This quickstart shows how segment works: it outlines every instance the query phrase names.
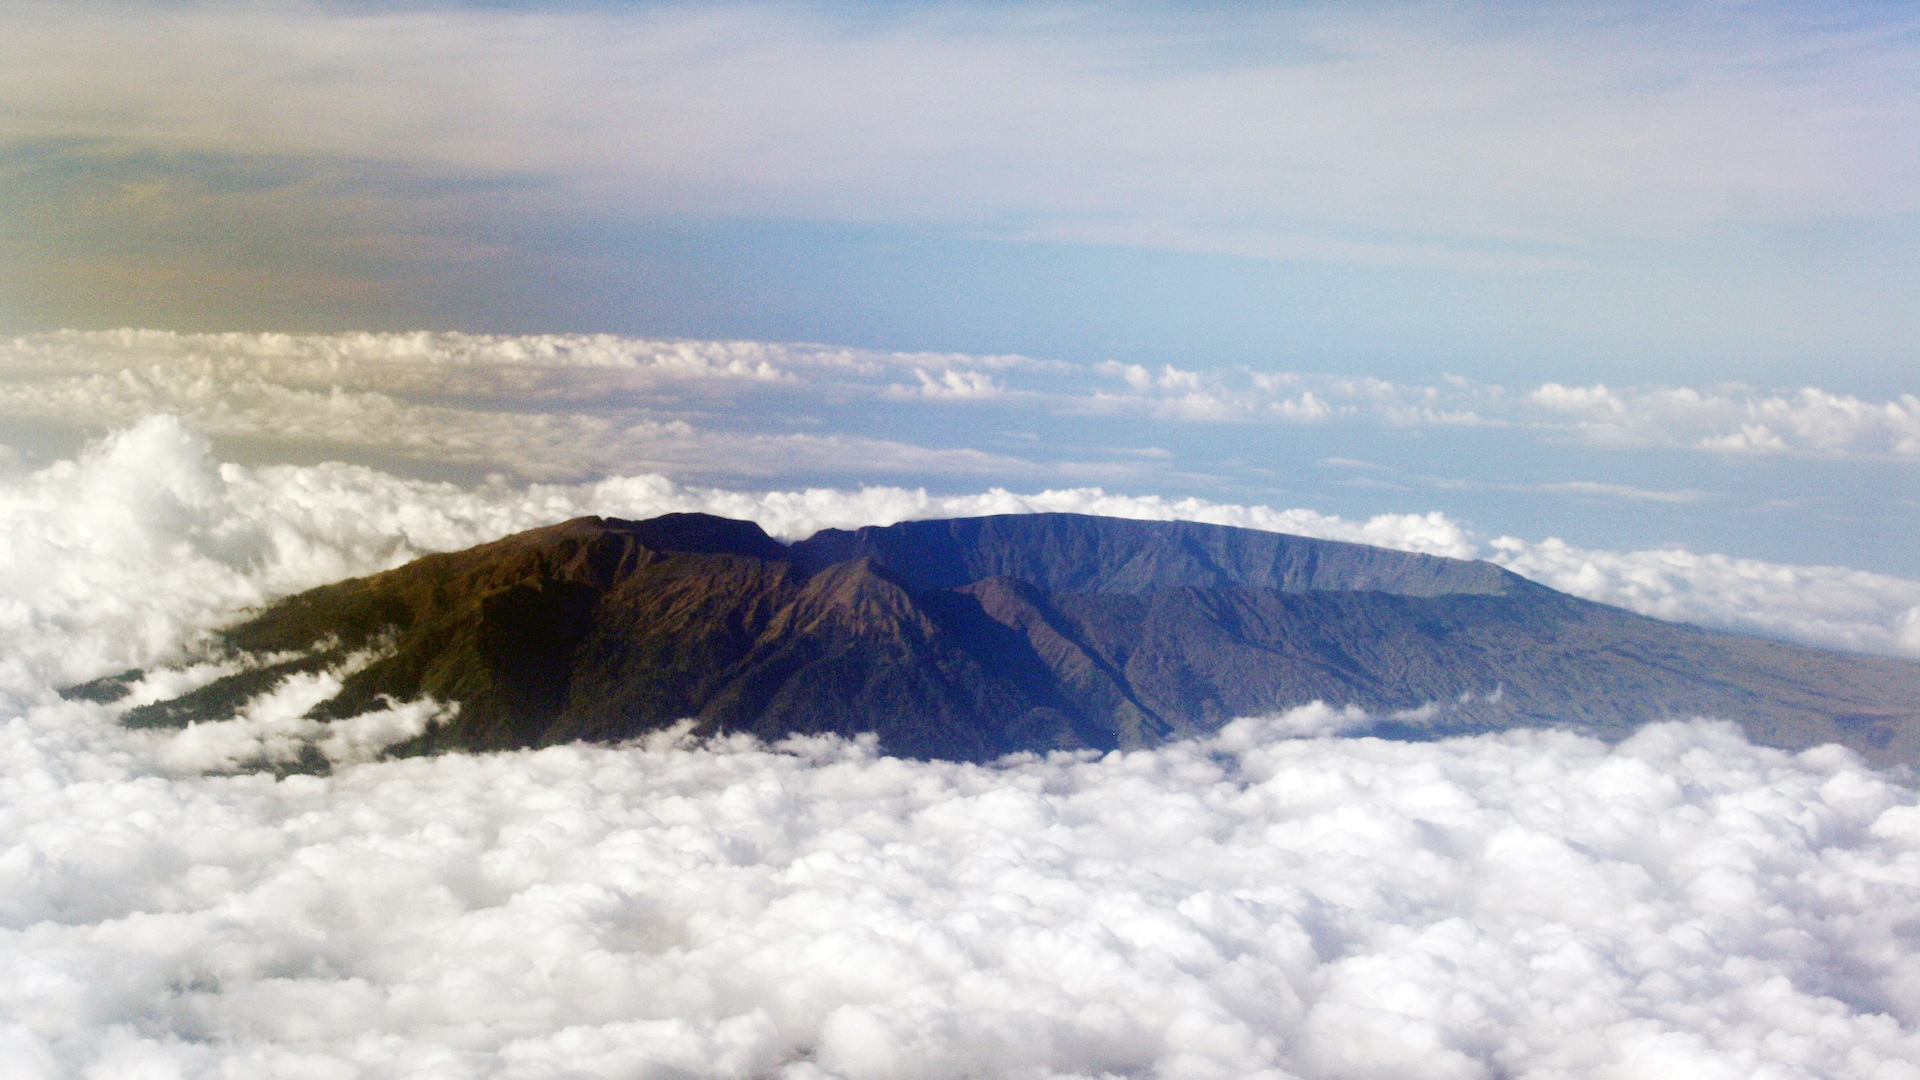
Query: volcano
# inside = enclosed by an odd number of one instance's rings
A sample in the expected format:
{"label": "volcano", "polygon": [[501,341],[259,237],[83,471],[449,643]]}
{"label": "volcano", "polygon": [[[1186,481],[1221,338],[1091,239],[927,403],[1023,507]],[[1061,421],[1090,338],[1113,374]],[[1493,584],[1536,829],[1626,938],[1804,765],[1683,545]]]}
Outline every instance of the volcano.
{"label": "volcano", "polygon": [[[929,521],[819,533],[789,546],[749,522],[678,513],[645,521],[585,517],[296,595],[221,634],[222,648],[248,660],[244,670],[176,698],[128,710],[126,724],[164,727],[223,718],[296,671],[347,670],[339,691],[309,715],[331,721],[423,695],[459,705],[456,716],[388,752],[478,751],[624,739],[692,720],[698,733],[875,735],[889,753],[977,761],[1019,751],[1130,749],[1213,731],[1235,717],[1272,713],[1315,701],[1367,710],[1380,736],[1418,738],[1520,727],[1558,727],[1615,739],[1652,720],[1706,715],[1739,721],[1753,741],[1792,750],[1837,741],[1878,764],[1920,763],[1920,663],[1852,655],[1664,622],[1556,592],[1493,565],[1216,525],[1044,513]],[[77,696],[109,696],[115,679],[74,689]]]}

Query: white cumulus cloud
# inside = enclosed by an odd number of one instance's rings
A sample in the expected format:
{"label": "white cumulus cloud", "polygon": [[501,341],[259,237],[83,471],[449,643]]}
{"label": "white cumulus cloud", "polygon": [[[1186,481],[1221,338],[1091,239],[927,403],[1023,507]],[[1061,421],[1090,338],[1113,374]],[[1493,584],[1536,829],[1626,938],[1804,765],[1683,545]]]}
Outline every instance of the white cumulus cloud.
{"label": "white cumulus cloud", "polygon": [[1664,387],[1569,387],[1549,382],[1528,395],[1529,400],[1554,413],[1567,414],[1583,436],[1596,442],[1628,445],[1689,446],[1713,452],[1744,454],[1784,454],[1826,458],[1861,456],[1920,461],[1920,396],[1909,394],[1878,402],[1807,387],[1790,394],[1760,394],[1743,388],[1719,391]]}
{"label": "white cumulus cloud", "polygon": [[1920,581],[1840,567],[1785,565],[1718,554],[1698,554],[1679,547],[1631,552],[1581,549],[1556,538],[1534,543],[1502,536],[1488,543],[1490,560],[1557,589],[1665,619],[1757,633],[1832,648],[1920,657]]}
{"label": "white cumulus cloud", "polygon": [[[1554,443],[1706,454],[1920,463],[1920,399],[1909,394],[1877,402],[1808,387],[1788,396],[1734,388],[1568,386],[1550,382],[1526,393],[1455,377],[1427,386],[1366,377],[1113,363],[1077,364],[1024,357],[889,352],[816,345],[564,335],[496,336],[452,333],[202,334],[121,330],[27,335],[0,342],[0,418],[91,431],[168,412],[219,438],[361,460],[559,481],[656,472],[718,484],[816,483],[844,477],[1015,479],[1047,486],[1183,483],[1199,474],[1265,486],[1258,462],[1205,460],[1214,425],[1369,425],[1404,440],[1430,428],[1473,429],[1505,443],[1505,453],[1550,454]],[[1580,498],[1642,499],[1645,489],[1611,479],[1575,477],[1523,485],[1515,490]],[[1101,427],[1089,446],[1055,454],[1016,434],[1042,430],[1054,419]],[[1155,459],[1141,455],[1136,418],[1161,425],[1154,438],[1191,447]]]}
{"label": "white cumulus cloud", "polygon": [[[892,760],[839,740],[559,749],[357,765],[328,776],[159,778],[136,756],[69,747],[49,761],[6,748],[0,929],[9,1065],[44,1075],[606,1077],[677,1075],[865,1079],[980,1076],[1295,1076],[1680,1075],[1899,1076],[1920,1050],[1920,969],[1901,928],[1920,916],[1920,816],[1912,795],[1835,750],[1788,756],[1747,746],[1728,725],[1662,725],[1615,749],[1572,736],[1528,733],[1426,744],[1296,737],[1284,717],[1233,724],[1216,739],[1127,755],[1024,758],[986,767]],[[78,705],[19,724],[88,727]]]}

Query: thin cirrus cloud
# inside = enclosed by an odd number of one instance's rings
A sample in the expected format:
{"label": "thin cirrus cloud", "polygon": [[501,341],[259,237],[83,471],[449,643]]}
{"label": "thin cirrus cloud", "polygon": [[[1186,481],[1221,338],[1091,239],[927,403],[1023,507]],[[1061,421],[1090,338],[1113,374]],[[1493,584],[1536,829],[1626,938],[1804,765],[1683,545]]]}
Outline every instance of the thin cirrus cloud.
{"label": "thin cirrus cloud", "polygon": [[[72,312],[80,325],[144,321],[204,325],[583,325],[609,325],[678,254],[641,236],[636,263],[591,238],[623,223],[721,222],[870,228],[928,245],[918,270],[956,274],[986,304],[997,272],[960,269],[948,242],[1000,241],[1024,276],[1092,276],[1068,292],[1099,314],[1079,340],[1143,317],[1136,304],[1105,299],[1098,266],[1063,275],[1049,247],[1171,252],[1379,271],[1324,302],[1332,324],[1227,312],[1217,340],[1237,345],[1295,331],[1331,350],[1419,310],[1392,348],[1427,340],[1454,358],[1488,345],[1534,358],[1595,334],[1645,353],[1682,341],[1732,365],[1759,325],[1801,357],[1855,347],[1881,365],[1897,341],[1906,264],[1867,238],[1903,234],[1920,203],[1911,17],[1896,7],[1676,4],[1595,13],[1580,5],[1458,7],[1367,3],[1172,11],[1150,5],[586,5],[534,10],[446,5],[20,4],[0,15],[0,166],[17,212],[7,238],[23,311]],[[1056,341],[1047,316],[976,313],[911,340]],[[808,262],[791,289],[859,324],[831,270]],[[700,295],[727,334],[768,304]],[[1153,341],[1216,331],[1169,311],[1146,318]],[[718,272],[711,251],[664,274],[678,287]],[[1400,304],[1407,269],[1441,272],[1447,282]],[[1273,283],[1245,268],[1228,273],[1257,305]],[[1522,312],[1503,303],[1518,279],[1547,280]],[[1748,301],[1700,286],[1753,272]]]}
{"label": "thin cirrus cloud", "polygon": [[[1898,27],[1765,6],[1734,13],[1686,5],[1603,19],[1552,6],[1522,17],[1373,5],[1179,16],[1148,8],[1062,7],[988,14],[945,4],[842,14],[805,6],[715,5],[527,11],[489,9],[22,4],[6,16],[5,134],[14,139],[86,138],[207,151],[395,159],[483,172],[558,174],[583,189],[624,189],[660,210],[710,212],[785,210],[836,216],[883,212],[965,220],[1012,209],[1083,219],[1152,221],[1158,208],[1203,194],[1230,216],[1281,222],[1303,207],[1390,230],[1561,241],[1586,234],[1685,228],[1723,217],[1911,211],[1913,154],[1903,149],[1915,106]],[[1196,242],[1172,235],[1127,242],[1180,247]]]}

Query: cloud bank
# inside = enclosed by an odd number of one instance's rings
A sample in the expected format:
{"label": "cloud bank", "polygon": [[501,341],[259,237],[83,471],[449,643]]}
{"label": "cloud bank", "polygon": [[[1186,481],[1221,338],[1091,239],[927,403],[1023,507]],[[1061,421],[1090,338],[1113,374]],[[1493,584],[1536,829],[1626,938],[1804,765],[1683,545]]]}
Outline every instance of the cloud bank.
{"label": "cloud bank", "polygon": [[[1022,357],[885,352],[827,346],[624,338],[608,335],[489,336],[454,333],[303,335],[121,331],[32,335],[0,341],[0,417],[98,430],[169,412],[220,438],[316,447],[331,455],[499,471],[551,482],[649,471],[725,484],[874,476],[1055,485],[1259,482],[1259,469],[1205,458],[1210,430],[1218,426],[1364,431],[1390,437],[1473,430],[1509,444],[1508,454],[1552,454],[1556,445],[1888,464],[1920,464],[1920,399],[1910,394],[1878,402],[1807,388],[1785,396],[1743,388],[1573,387],[1551,382],[1526,392],[1454,377],[1426,386],[1370,378],[1230,369],[1209,372],[1108,362],[1084,365]],[[1569,479],[1514,487],[1539,495],[1615,501],[1696,502],[1711,493],[1655,490],[1607,479]],[[1018,432],[1091,424],[1079,441],[1044,448]],[[1190,441],[1182,452],[1139,442],[1144,438]]]}
{"label": "cloud bank", "polygon": [[[1618,746],[1537,730],[1413,745],[1332,735],[1366,730],[1367,718],[1318,706],[1236,722],[1212,738],[1133,754],[1025,756],[983,766],[884,759],[859,740],[691,743],[671,732],[635,745],[375,762],[378,747],[434,721],[432,701],[405,703],[321,732],[298,715],[328,674],[289,679],[228,722],[160,732],[121,729],[113,706],[57,698],[61,681],[189,654],[192,634],[263,598],[569,515],[699,509],[756,517],[780,535],[916,515],[1058,509],[1214,520],[1468,555],[1481,542],[1438,514],[1355,522],[1298,511],[1111,496],[1091,489],[941,498],[899,488],[744,493],[631,476],[588,484],[461,488],[342,465],[250,469],[212,463],[206,443],[175,419],[152,418],[55,467],[0,479],[0,886],[0,1067],[10,1076],[660,1078],[1182,1077],[1411,1077],[1914,1076],[1920,1053],[1920,812],[1915,792],[1834,747],[1789,755],[1748,745],[1729,723],[1659,724]],[[338,766],[328,777],[220,774],[309,744]],[[193,667],[151,672],[130,700],[172,694],[218,673]],[[1503,557],[1573,558],[1498,540]],[[1675,559],[1672,582],[1714,582]]]}
{"label": "cloud bank", "polygon": [[[1788,756],[1749,747],[1724,725],[1662,725],[1617,748],[1538,732],[1424,745],[1285,737],[1284,727],[1243,720],[1211,741],[1098,760],[1065,756],[982,768],[881,759],[854,743],[583,748],[360,765],[327,778],[155,780],[133,756],[87,751],[28,767],[16,722],[9,737],[0,947],[11,974],[0,994],[9,1075],[311,1076],[940,1078],[965,1076],[1406,1077],[1728,1075],[1907,1077],[1920,1050],[1920,971],[1903,927],[1920,915],[1920,816],[1912,796],[1835,751]],[[86,725],[39,712],[29,725]]]}

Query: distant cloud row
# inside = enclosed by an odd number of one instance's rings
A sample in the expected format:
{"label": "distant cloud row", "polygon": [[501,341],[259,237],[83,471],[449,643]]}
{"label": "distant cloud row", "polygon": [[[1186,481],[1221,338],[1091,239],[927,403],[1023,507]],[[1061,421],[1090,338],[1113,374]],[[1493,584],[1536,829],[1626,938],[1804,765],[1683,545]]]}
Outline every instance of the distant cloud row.
{"label": "distant cloud row", "polygon": [[[919,445],[894,437],[814,431],[803,418],[838,403],[977,410],[954,421],[972,426],[1007,416],[1144,417],[1176,424],[1374,425],[1500,428],[1518,437],[1613,447],[1684,449],[1713,454],[1920,462],[1920,396],[1873,401],[1812,388],[1770,393],[1733,385],[1710,388],[1545,385],[1515,390],[1455,377],[1425,386],[1371,378],[1233,369],[1209,372],[1118,363],[1074,364],[1015,356],[897,353],[809,345],[633,339],[601,335],[510,337],[428,333],[307,336],[118,331],[33,335],[0,342],[0,416],[86,426],[127,425],[155,412],[180,415],[213,436],[304,441],[364,453],[511,471],[532,478],[561,480],[636,471],[662,471],[723,481],[854,468],[865,474],[1009,478],[1044,484],[1116,483],[1162,467],[1138,459],[1034,462],[1014,449]],[[1558,485],[1566,493],[1684,501],[1688,495],[1577,481]]]}

